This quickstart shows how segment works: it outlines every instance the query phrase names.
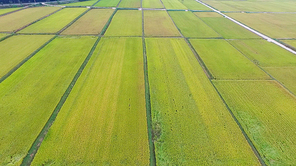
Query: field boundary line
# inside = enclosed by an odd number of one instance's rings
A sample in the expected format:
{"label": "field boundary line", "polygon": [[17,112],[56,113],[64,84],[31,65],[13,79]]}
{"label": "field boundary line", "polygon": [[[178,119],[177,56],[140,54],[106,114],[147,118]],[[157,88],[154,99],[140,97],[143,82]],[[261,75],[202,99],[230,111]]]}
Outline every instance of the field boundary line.
{"label": "field boundary line", "polygon": [[[153,140],[152,131],[153,133],[152,124],[151,105],[150,94],[149,77],[148,68],[148,64],[146,50],[145,36],[144,29],[144,12],[142,9],[142,34],[143,60],[144,77],[145,85],[145,89],[146,115],[147,125],[148,137],[150,156],[150,166],[156,166],[156,162],[155,147]],[[142,0],[141,1],[141,9],[142,7]]]}
{"label": "field boundary line", "polygon": [[178,28],[173,20],[169,14],[168,12],[168,14],[178,30],[194,54],[197,60],[203,69],[213,87],[214,87],[216,91],[220,97],[222,101],[225,105],[232,117],[237,124],[252,150],[259,161],[261,165],[265,166],[266,165],[261,156],[257,150],[253,143],[248,136],[237,119],[234,115],[233,113],[218,90],[213,83],[212,80],[213,77],[210,72],[208,74],[207,72],[209,71],[202,60],[199,56],[195,49],[193,47],[188,39],[184,37],[184,36],[181,32],[179,28]]}
{"label": "field boundary line", "polygon": [[[2,77],[0,79],[0,83],[1,83],[6,79],[18,69],[26,62],[30,59],[42,49],[53,40],[58,36],[55,36],[50,39],[40,47],[32,53],[27,57],[24,59],[18,64],[7,73]],[[10,35],[10,36],[14,36],[12,35],[14,34]]]}
{"label": "field boundary line", "polygon": [[14,35],[14,33],[10,34],[8,34],[8,35],[1,38],[0,37],[0,42]]}
{"label": "field boundary line", "polygon": [[211,9],[217,13],[223,16],[233,22],[250,31],[254,33],[264,39],[268,41],[269,42],[273,43],[290,52],[296,55],[296,51],[293,51],[295,50],[288,48],[290,47],[287,47],[279,42],[271,38],[266,35],[263,34],[256,30],[255,30],[252,28],[232,18],[224,14],[220,11],[203,2],[199,0],[197,0],[195,1]]}
{"label": "field boundary line", "polygon": [[118,8],[120,4],[122,1],[123,0],[120,0],[116,6],[116,8]]}
{"label": "field boundary line", "polygon": [[56,33],[58,35],[62,33],[62,32],[68,28],[73,24],[80,18],[92,9],[90,8],[88,9],[81,14],[73,20],[60,30]]}
{"label": "field boundary line", "polygon": [[50,128],[54,122],[58,114],[65,102],[73,88],[89,61],[92,56],[94,51],[98,44],[101,38],[102,37],[98,37],[84,61],[81,65],[68,87],[61,98],[59,102],[56,106],[54,110],[43,128],[35,140],[24,159],[23,160],[21,166],[29,166],[33,160],[38,150],[42,143]]}
{"label": "field boundary line", "polygon": [[171,16],[169,15],[168,11],[166,11],[174,25],[177,29],[179,32],[181,36],[185,41],[191,50],[198,62],[202,68],[204,72],[209,79],[213,79],[214,78],[213,76],[201,58],[197,52],[193,47],[190,41],[183,35],[181,31],[175,23]]}
{"label": "field boundary line", "polygon": [[13,33],[17,33],[17,32],[22,30],[27,27],[44,19],[62,10],[63,9],[65,8],[61,8],[49,14],[34,21],[26,25],[25,26],[13,31]]}
{"label": "field boundary line", "polygon": [[117,12],[118,8],[117,10],[117,7],[110,17],[103,28],[99,36],[102,36],[103,37],[111,22],[114,16]]}
{"label": "field boundary line", "polygon": [[5,13],[1,15],[0,16],[0,17],[11,14],[12,13],[22,10],[29,8],[31,7],[26,6],[24,7],[23,7],[19,9],[6,13]]}

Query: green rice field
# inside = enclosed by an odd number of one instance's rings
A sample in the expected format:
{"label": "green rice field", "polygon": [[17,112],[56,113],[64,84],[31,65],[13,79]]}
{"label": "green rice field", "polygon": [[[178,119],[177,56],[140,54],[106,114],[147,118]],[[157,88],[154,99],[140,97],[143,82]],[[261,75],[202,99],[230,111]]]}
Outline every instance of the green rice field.
{"label": "green rice field", "polygon": [[[191,39],[190,41],[195,49],[210,71],[215,79],[234,79],[241,80],[248,79],[269,79],[268,75],[261,70],[254,64],[238,51],[225,40],[205,40]],[[217,49],[206,49],[210,47],[214,47]]]}
{"label": "green rice field", "polygon": [[159,39],[146,39],[147,44],[148,68],[150,88],[151,98],[151,110],[154,133],[153,139],[155,144],[156,162],[157,165],[167,165],[171,163],[178,165],[254,165],[259,164],[255,156],[244,138],[228,112],[225,106],[202,70],[191,51],[183,39]]}
{"label": "green rice field", "polygon": [[19,35],[17,36],[13,36],[7,39],[2,42],[0,42],[0,53],[1,51],[0,60],[0,78],[2,77],[10,71],[17,65],[31,54],[36,50],[41,47],[44,43],[50,40],[53,36],[51,35],[31,35],[25,36]]}
{"label": "green rice field", "polygon": [[277,83],[273,81],[215,81],[214,83],[230,108],[246,130],[244,131],[249,135],[255,146],[262,155],[265,162],[269,165],[293,165],[296,160],[295,148],[296,131],[295,124],[296,112],[295,114],[296,100],[295,96],[289,93],[285,90]]}
{"label": "green rice field", "polygon": [[221,36],[201,20],[197,17],[191,12],[179,11],[170,11],[169,13],[175,23],[180,30],[182,34],[186,37],[190,37],[207,38],[216,38]]}
{"label": "green rice field", "polygon": [[120,0],[101,0],[93,6],[97,7],[115,7],[119,4]]}
{"label": "green rice field", "polygon": [[269,13],[259,13],[261,14],[255,13],[230,13],[226,15],[228,15],[247,25],[260,32],[273,38],[296,38],[296,31],[295,27],[296,23],[296,14],[280,13],[281,14]]}
{"label": "green rice field", "polygon": [[[115,166],[119,165],[138,166],[281,166],[296,165],[296,40],[296,0],[290,0],[146,0],[106,0],[64,1],[35,3],[13,0],[13,4],[0,4],[0,166]],[[256,30],[257,34],[248,28]]]}
{"label": "green rice field", "polygon": [[83,161],[84,165],[148,165],[149,161],[149,154],[145,106],[142,46],[142,40],[138,38],[102,38],[98,46],[68,99],[55,122],[44,141],[32,165],[52,164],[59,165],[78,165]]}
{"label": "green rice field", "polygon": [[120,5],[119,3],[119,7],[124,8],[137,8],[141,7],[141,0],[121,0]]}
{"label": "green rice field", "polygon": [[91,6],[97,2],[99,0],[87,0],[89,1],[85,1],[73,3],[65,4],[65,6]]}
{"label": "green rice field", "polygon": [[112,20],[105,34],[105,36],[142,36],[142,12],[137,10],[121,10],[117,11]]}
{"label": "green rice field", "polygon": [[265,67],[281,67],[292,66],[296,66],[296,56],[293,54],[281,48],[274,44],[270,43],[265,40],[231,40],[230,43],[239,50],[251,60],[260,66]]}
{"label": "green rice field", "polygon": [[142,3],[142,7],[145,8],[164,8],[164,7],[161,2],[160,0],[143,0]]}
{"label": "green rice field", "polygon": [[84,8],[70,8],[68,9],[66,8],[38,22],[20,31],[20,33],[55,33],[59,31],[60,30],[85,11],[87,10]]}
{"label": "green rice field", "polygon": [[[0,130],[1,135],[0,156],[1,165],[19,165],[37,136],[48,119],[73,77],[84,60],[95,40],[93,37],[82,37],[70,38],[65,37],[61,38],[57,38],[54,40],[11,75],[11,76],[0,84],[1,111],[0,116],[1,117]],[[62,57],[60,54],[61,52],[65,52]]]}

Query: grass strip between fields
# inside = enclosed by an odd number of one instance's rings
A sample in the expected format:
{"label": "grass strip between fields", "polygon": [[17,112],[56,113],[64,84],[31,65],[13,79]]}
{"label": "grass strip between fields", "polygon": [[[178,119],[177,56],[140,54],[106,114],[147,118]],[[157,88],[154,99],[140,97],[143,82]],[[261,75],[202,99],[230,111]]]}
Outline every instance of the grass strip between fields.
{"label": "grass strip between fields", "polygon": [[[142,9],[142,35],[143,53],[144,74],[145,86],[145,93],[146,111],[147,124],[148,138],[149,143],[150,161],[150,166],[156,166],[155,147],[153,139],[153,133],[152,135],[153,130],[152,129],[152,124],[151,107],[150,92],[149,79],[148,68],[147,55],[145,38],[144,25],[144,12]],[[143,0],[141,0],[141,7],[143,7]]]}
{"label": "grass strip between fields", "polygon": [[[101,38],[102,37],[99,37],[94,44],[88,55],[80,67],[78,71],[74,77],[72,81],[63,95],[61,99],[54,110],[52,114],[34,142],[31,147],[27,154],[22,163],[22,166],[26,166],[30,165],[34,158],[42,142],[51,126],[55,120],[61,108],[65,102],[75,84],[92,55]],[[115,10],[113,14],[112,14],[104,27],[101,32],[99,36],[103,35],[105,32],[117,10]]]}

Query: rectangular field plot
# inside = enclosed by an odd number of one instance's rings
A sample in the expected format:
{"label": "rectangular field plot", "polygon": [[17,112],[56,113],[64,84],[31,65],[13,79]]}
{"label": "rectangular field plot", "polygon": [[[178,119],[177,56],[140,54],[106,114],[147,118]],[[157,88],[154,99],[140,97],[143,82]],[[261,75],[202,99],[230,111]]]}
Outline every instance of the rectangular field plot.
{"label": "rectangular field plot", "polygon": [[253,80],[258,79],[270,79],[268,75],[266,74],[258,67],[247,58],[238,51],[225,40],[209,40],[201,39],[203,40],[194,39],[190,40],[194,48],[201,58],[215,79],[238,79],[236,80],[244,79],[249,80],[249,79]]}
{"label": "rectangular field plot", "polygon": [[30,26],[20,31],[20,33],[56,33],[76,18],[85,11],[88,9],[84,8],[65,8],[58,12]]}
{"label": "rectangular field plot", "polygon": [[34,8],[30,8],[26,9],[0,17],[0,32],[11,32],[21,28],[53,12],[61,8],[57,7],[36,7]]}
{"label": "rectangular field plot", "polygon": [[255,63],[263,67],[270,66],[268,67],[292,66],[296,66],[296,55],[293,54],[274,44],[266,41],[267,40],[230,40],[229,42],[235,47],[239,50],[251,60]]}
{"label": "rectangular field plot", "polygon": [[73,3],[65,4],[65,6],[91,6],[97,2],[99,0],[86,0],[88,1]]}
{"label": "rectangular field plot", "polygon": [[192,37],[207,38],[211,38],[220,37],[220,35],[218,34],[211,28],[207,25],[201,20],[197,17],[191,12],[181,11],[169,11],[169,15],[170,15],[177,26],[180,30],[182,34],[186,37]]}
{"label": "rectangular field plot", "polygon": [[296,165],[296,126],[296,114],[295,110],[296,106],[296,98],[284,89],[279,84],[274,81],[214,81],[215,85],[238,120],[262,157],[267,165]]}
{"label": "rectangular field plot", "polygon": [[[217,14],[213,15],[212,12],[209,12],[211,15],[201,14],[203,15],[199,14],[202,12],[195,12],[194,14],[198,15],[196,16],[201,16],[200,18],[208,25],[225,38],[228,39],[233,39],[252,38],[259,38],[258,36],[237,24],[225,18],[218,15]],[[212,14],[213,17],[211,17]],[[204,16],[206,17],[201,17]]]}
{"label": "rectangular field plot", "polygon": [[51,35],[16,35],[18,36],[13,36],[1,42],[0,43],[0,53],[1,51],[0,58],[0,78],[4,76],[6,74],[22,61],[45,43],[50,40],[50,38],[54,37]]}
{"label": "rectangular field plot", "polygon": [[166,11],[152,11],[145,10],[144,13],[144,30],[145,36],[180,36],[180,34],[179,32],[170,18]]}
{"label": "rectangular field plot", "polygon": [[136,10],[118,10],[116,14],[114,16],[105,34],[103,35],[108,36],[142,36],[142,11]]}
{"label": "rectangular field plot", "polygon": [[146,40],[147,47],[148,69],[151,99],[151,109],[156,159],[156,165],[259,165],[256,157],[234,121],[217,93],[205,74],[188,46],[183,39],[164,39],[150,38]]}
{"label": "rectangular field plot", "polygon": [[147,127],[145,104],[145,93],[143,63],[142,45],[141,38],[102,38],[90,60],[77,82],[42,144],[33,162],[33,165],[41,165],[47,161],[54,161],[47,164],[66,165],[78,165],[82,163],[86,165],[149,165],[149,153]]}
{"label": "rectangular field plot", "polygon": [[295,85],[296,79],[296,66],[294,67],[264,67],[263,69],[273,76],[273,77],[281,83],[293,93],[296,95],[296,83]]}
{"label": "rectangular field plot", "polygon": [[120,1],[121,0],[100,0],[97,4],[93,5],[96,7],[116,7]]}
{"label": "rectangular field plot", "polygon": [[2,15],[19,9],[21,8],[3,8],[5,9],[0,9],[0,15]]}
{"label": "rectangular field plot", "polygon": [[144,0],[142,1],[143,5],[142,3],[143,8],[164,8],[164,7],[161,2],[160,0]]}
{"label": "rectangular field plot", "polygon": [[226,15],[228,15],[233,18],[262,33],[270,37],[275,38],[296,38],[296,14],[286,14],[280,13],[282,14],[276,13],[230,13]]}
{"label": "rectangular field plot", "polygon": [[70,35],[81,34],[96,34],[96,35],[100,33],[110,17],[114,11],[115,10],[109,9],[92,9],[84,15],[68,28],[64,31],[63,30],[62,34]]}
{"label": "rectangular field plot", "polygon": [[182,4],[180,0],[162,0],[163,3],[166,9],[187,9],[187,7]]}
{"label": "rectangular field plot", "polygon": [[121,0],[121,1],[119,5],[120,8],[140,8],[141,6],[141,0]]}
{"label": "rectangular field plot", "polygon": [[184,5],[189,9],[192,10],[201,10],[205,11],[208,10],[212,10],[207,7],[199,3],[194,0],[181,0],[181,1],[183,4]]}
{"label": "rectangular field plot", "polygon": [[93,45],[96,38],[90,37],[77,37],[75,38],[57,38],[44,48],[4,81],[0,85],[0,111],[0,131],[1,135],[0,154],[0,165],[19,165],[23,158],[27,153],[29,149],[47,121],[67,88]]}

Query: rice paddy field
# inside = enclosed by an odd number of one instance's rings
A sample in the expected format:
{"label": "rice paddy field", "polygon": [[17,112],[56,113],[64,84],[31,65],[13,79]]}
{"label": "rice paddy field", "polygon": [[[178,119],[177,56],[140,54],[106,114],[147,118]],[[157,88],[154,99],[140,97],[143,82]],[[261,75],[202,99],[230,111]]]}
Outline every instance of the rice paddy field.
{"label": "rice paddy field", "polygon": [[[296,44],[295,40],[296,12],[296,1],[292,0],[222,0],[89,0],[85,1],[54,5],[41,4],[34,6],[0,8],[0,165],[28,166],[55,165],[105,166],[110,165],[148,166],[182,165],[190,166],[203,165],[275,166],[296,165],[296,111]],[[269,37],[265,39],[247,29],[243,25]]]}

